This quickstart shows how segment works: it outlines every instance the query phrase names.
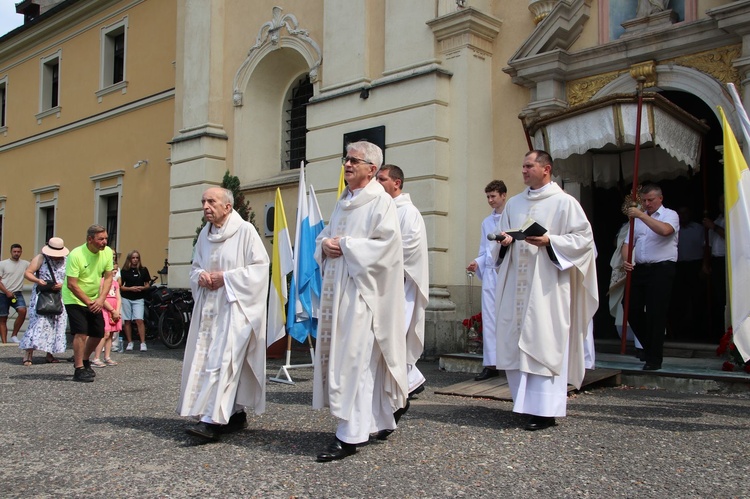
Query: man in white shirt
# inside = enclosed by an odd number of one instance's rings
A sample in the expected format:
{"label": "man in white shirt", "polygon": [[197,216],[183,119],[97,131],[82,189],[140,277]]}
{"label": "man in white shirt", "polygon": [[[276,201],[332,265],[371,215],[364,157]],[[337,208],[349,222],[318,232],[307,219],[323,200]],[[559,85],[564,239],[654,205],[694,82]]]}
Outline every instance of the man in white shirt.
{"label": "man in white shirt", "polygon": [[11,246],[11,258],[0,261],[0,338],[3,344],[7,342],[7,320],[10,307],[13,307],[17,313],[10,342],[19,343],[20,341],[17,336],[25,319],[27,310],[22,291],[24,279],[24,273],[29,265],[28,261],[20,259],[22,252],[22,246],[16,243]]}
{"label": "man in white shirt", "polygon": [[713,220],[704,217],[703,225],[709,232],[709,241],[711,258],[710,263],[704,266],[704,272],[710,274],[711,290],[711,315],[709,335],[709,339],[715,342],[719,341],[725,332],[726,312],[726,241],[724,207],[724,196],[721,195],[718,202],[719,215]]}
{"label": "man in white shirt", "polygon": [[627,216],[635,219],[633,255],[628,254],[629,234],[621,248],[625,270],[632,272],[629,307],[629,323],[644,348],[645,364],[642,370],[649,371],[662,369],[664,337],[678,254],[679,217],[676,212],[663,206],[663,196],[661,188],[654,184],[646,184],[641,189],[640,199],[643,207],[643,211],[637,207],[628,208]]}
{"label": "man in white shirt", "polygon": [[690,207],[684,206],[677,209],[680,224],[679,229],[678,256],[672,296],[670,304],[670,323],[674,336],[683,339],[699,340],[703,334],[703,310],[705,301],[704,292],[704,287],[699,283],[704,256],[704,248],[705,230],[702,225],[692,220]]}

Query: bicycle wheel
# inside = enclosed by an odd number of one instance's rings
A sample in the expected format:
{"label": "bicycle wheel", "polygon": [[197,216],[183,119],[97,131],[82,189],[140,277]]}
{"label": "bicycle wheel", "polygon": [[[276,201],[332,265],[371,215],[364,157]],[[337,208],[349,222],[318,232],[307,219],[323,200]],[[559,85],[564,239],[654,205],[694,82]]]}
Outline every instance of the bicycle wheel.
{"label": "bicycle wheel", "polygon": [[160,338],[166,347],[173,349],[178,348],[184,341],[186,336],[185,333],[184,321],[180,312],[171,307],[163,313],[159,319],[159,323],[158,327]]}

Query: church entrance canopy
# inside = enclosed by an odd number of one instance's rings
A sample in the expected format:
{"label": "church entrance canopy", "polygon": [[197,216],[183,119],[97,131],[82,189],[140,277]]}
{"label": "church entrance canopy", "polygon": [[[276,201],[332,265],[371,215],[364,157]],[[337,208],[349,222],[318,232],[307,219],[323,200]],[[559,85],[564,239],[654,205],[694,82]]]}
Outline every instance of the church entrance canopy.
{"label": "church entrance canopy", "polygon": [[[566,181],[590,185],[592,181],[599,187],[607,188],[617,185],[619,181],[632,182],[634,163],[634,148],[636,133],[637,95],[616,94],[575,106],[556,114],[546,116],[531,123],[527,128],[535,148],[547,150],[555,161],[555,175]],[[640,154],[639,181],[657,181],[674,178],[686,174],[690,168],[694,173],[700,169],[701,139],[708,132],[709,127],[665,98],[656,93],[645,93],[643,99],[643,110],[640,131],[641,150]]]}

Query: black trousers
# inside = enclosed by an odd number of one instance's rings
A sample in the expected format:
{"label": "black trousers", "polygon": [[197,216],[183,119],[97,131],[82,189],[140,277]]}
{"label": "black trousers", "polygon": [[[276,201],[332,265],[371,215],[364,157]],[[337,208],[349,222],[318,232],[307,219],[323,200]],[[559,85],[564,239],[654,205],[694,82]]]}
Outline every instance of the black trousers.
{"label": "black trousers", "polygon": [[721,257],[711,256],[711,329],[709,332],[709,340],[718,343],[725,332],[725,317],[726,295],[726,261],[725,257]]}
{"label": "black trousers", "polygon": [[673,284],[676,271],[676,262],[660,262],[649,264],[635,264],[631,280],[630,298],[628,314],[631,327],[644,348],[645,360],[647,364],[661,366],[663,358],[663,346]]}

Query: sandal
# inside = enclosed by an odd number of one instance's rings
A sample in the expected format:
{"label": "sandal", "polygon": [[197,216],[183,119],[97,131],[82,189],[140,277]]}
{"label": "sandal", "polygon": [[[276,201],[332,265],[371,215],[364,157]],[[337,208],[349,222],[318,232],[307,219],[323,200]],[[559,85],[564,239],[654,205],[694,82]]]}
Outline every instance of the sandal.
{"label": "sandal", "polygon": [[22,361],[23,366],[28,367],[32,366],[33,363],[31,358],[23,358]]}
{"label": "sandal", "polygon": [[118,365],[118,363],[110,358],[106,358],[104,362],[107,366],[114,366]]}
{"label": "sandal", "polygon": [[91,361],[90,362],[91,366],[94,367],[98,368],[102,368],[107,366],[107,364],[106,364],[99,359],[97,358]]}
{"label": "sandal", "polygon": [[49,352],[46,356],[46,362],[49,363],[58,363],[61,361],[55,357],[50,353]]}

